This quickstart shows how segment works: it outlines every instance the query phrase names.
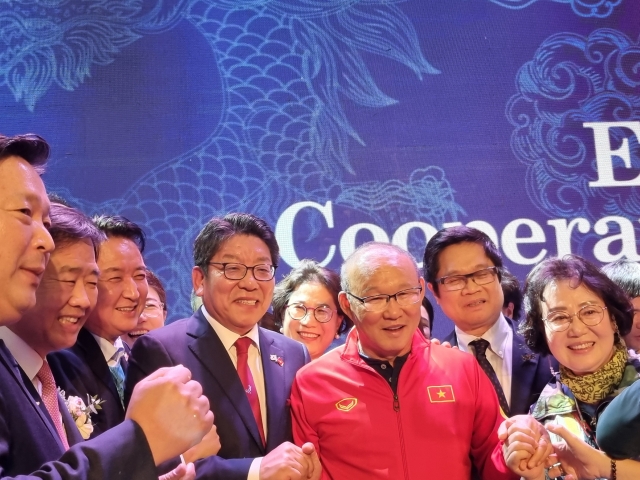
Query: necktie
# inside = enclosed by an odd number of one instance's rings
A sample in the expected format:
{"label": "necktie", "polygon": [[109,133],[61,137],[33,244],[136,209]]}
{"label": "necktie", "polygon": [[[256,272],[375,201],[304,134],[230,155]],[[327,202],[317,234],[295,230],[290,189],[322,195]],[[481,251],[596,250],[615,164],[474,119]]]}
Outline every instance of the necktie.
{"label": "necktie", "polygon": [[265,444],[265,436],[263,426],[259,399],[251,371],[248,365],[248,353],[250,345],[254,342],[248,337],[240,337],[235,343],[237,358],[237,371],[250,404],[263,444]]}
{"label": "necktie", "polygon": [[120,401],[124,409],[124,381],[125,377],[124,370],[119,362],[113,366],[109,366],[109,369],[114,380]]}
{"label": "necktie", "polygon": [[36,375],[42,386],[42,399],[64,446],[65,450],[69,449],[69,446],[65,430],[62,423],[61,414],[59,408],[57,387],[51,370],[46,360]]}
{"label": "necktie", "polygon": [[509,410],[509,406],[507,402],[506,397],[494,369],[489,362],[486,356],[486,351],[490,344],[487,340],[481,338],[473,341],[468,344],[474,347],[476,359],[492,383],[497,395],[499,402],[504,414],[508,417],[510,415]]}

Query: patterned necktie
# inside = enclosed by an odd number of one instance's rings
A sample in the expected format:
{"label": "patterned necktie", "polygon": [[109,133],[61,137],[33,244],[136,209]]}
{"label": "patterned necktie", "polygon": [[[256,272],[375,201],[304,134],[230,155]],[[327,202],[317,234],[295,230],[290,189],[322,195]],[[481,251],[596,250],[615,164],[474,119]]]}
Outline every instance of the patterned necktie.
{"label": "patterned necktie", "polygon": [[115,383],[119,398],[124,409],[124,381],[125,377],[124,370],[119,362],[112,366],[108,366]]}
{"label": "patterned necktie", "polygon": [[490,345],[488,341],[482,338],[470,342],[469,345],[474,347],[476,359],[492,383],[497,395],[501,408],[505,416],[510,416],[510,412],[506,397],[494,369],[486,357],[486,351]]}
{"label": "patterned necktie", "polygon": [[249,337],[240,337],[235,343],[237,358],[237,371],[250,404],[253,415],[257,424],[261,439],[265,446],[265,436],[263,426],[259,399],[251,371],[248,365],[248,354],[249,348],[253,342]]}
{"label": "patterned necktie", "polygon": [[51,370],[46,360],[36,375],[40,382],[42,387],[42,399],[47,410],[59,435],[65,450],[69,450],[69,446],[66,433],[63,426],[61,415],[59,408],[57,387]]}

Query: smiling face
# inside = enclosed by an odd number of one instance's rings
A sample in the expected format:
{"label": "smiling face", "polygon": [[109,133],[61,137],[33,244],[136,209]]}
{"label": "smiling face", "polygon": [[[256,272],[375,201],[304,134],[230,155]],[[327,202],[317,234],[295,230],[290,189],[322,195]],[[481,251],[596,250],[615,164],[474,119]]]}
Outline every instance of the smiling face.
{"label": "smiling face", "polygon": [[[477,285],[472,279],[468,278],[464,289],[453,291],[448,291],[440,284],[437,293],[430,282],[428,286],[446,316],[451,319],[458,328],[471,335],[480,336],[498,320],[503,306],[504,295],[497,277],[492,282],[482,285]],[[467,242],[451,245],[442,250],[438,257],[439,267],[436,278],[453,275],[462,275],[472,273],[494,265],[480,244]]]}
{"label": "smiling face", "polygon": [[146,280],[145,265],[140,251],[135,243],[128,239],[120,237],[110,237],[100,245],[98,264],[100,271],[98,286],[98,299],[97,306],[87,320],[87,328],[93,333],[114,343],[119,336],[123,335],[136,328],[139,317],[144,308],[148,290],[148,285]]}
{"label": "smiling face", "polygon": [[288,337],[303,343],[306,345],[312,360],[321,356],[327,349],[333,340],[342,321],[342,317],[337,314],[337,306],[330,291],[319,283],[312,282],[301,284],[289,297],[288,305],[301,304],[308,308],[314,308],[322,306],[328,307],[333,313],[330,320],[325,323],[321,323],[316,320],[314,314],[315,310],[307,310],[307,315],[301,320],[294,320],[285,308],[283,323],[283,333]]}
{"label": "smiling face", "polygon": [[[205,308],[212,317],[226,328],[240,335],[246,334],[262,317],[270,306],[275,285],[275,278],[268,281],[256,281],[250,269],[242,280],[230,280],[225,277],[222,265],[209,265],[207,274],[199,267],[194,267],[192,271],[192,278],[194,290],[198,296],[202,297]],[[223,242],[218,250],[211,258],[209,262],[232,263],[239,263],[250,267],[262,264],[273,264],[270,252],[265,242],[256,236],[241,234],[236,234]]]}
{"label": "smiling face", "polygon": [[13,156],[0,160],[0,325],[6,325],[18,321],[27,310],[35,305],[36,291],[44,272],[49,257],[54,248],[53,240],[48,232],[50,203],[47,197],[44,185],[35,169],[22,158]]}
{"label": "smiling face", "polygon": [[37,291],[35,306],[25,313],[21,321],[9,327],[43,358],[49,353],[71,347],[75,344],[78,333],[97,301],[98,268],[92,243],[88,240],[78,240],[68,244],[64,244],[53,252]]}
{"label": "smiling face", "polygon": [[[552,332],[545,322],[545,334],[550,351],[560,364],[568,368],[576,374],[581,375],[595,372],[612,358],[614,351],[614,326],[608,310],[604,310],[603,319],[598,325],[588,326],[574,316],[568,329],[560,332]],[[597,305],[601,307],[605,307],[603,300],[595,293],[581,284],[573,289],[569,280],[558,280],[550,283],[545,289],[543,295],[544,301],[541,305],[543,318],[554,312],[560,312],[572,315],[586,305]]]}
{"label": "smiling face", "polygon": [[158,329],[164,325],[167,315],[166,311],[155,288],[149,286],[145,307],[139,318],[136,328],[130,332],[121,337],[131,348],[136,339],[152,330]]}
{"label": "smiling face", "polygon": [[365,297],[383,294],[392,295],[400,291],[420,286],[423,290],[419,300],[415,303],[407,306],[400,306],[395,299],[391,299],[382,312],[367,312],[361,302],[341,292],[339,298],[342,309],[353,321],[358,332],[360,343],[365,354],[372,358],[393,362],[396,357],[404,355],[411,350],[412,337],[418,326],[421,316],[420,311],[422,296],[424,292],[424,280],[418,276],[414,262],[408,257],[393,249],[380,247],[364,250],[348,271],[352,292],[359,297]]}
{"label": "smiling face", "polygon": [[624,337],[625,342],[628,347],[640,353],[640,297],[636,297],[631,300],[634,310],[633,325],[629,334]]}

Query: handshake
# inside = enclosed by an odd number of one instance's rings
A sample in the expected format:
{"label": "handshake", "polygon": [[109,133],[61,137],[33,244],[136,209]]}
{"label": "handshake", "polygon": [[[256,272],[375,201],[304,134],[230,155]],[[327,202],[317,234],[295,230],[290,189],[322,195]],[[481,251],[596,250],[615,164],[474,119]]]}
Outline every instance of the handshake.
{"label": "handshake", "polygon": [[[198,382],[191,379],[191,373],[186,367],[178,366],[161,368],[139,382],[133,389],[125,417],[136,422],[144,432],[156,465],[176,457],[184,453],[185,461],[190,462],[217,453],[220,445],[208,399],[203,394],[202,387]],[[323,471],[313,443],[307,443],[300,447],[286,441],[273,450],[262,459],[260,465],[260,480],[319,480]],[[179,467],[161,478],[161,480],[193,479],[196,475],[192,463]]]}

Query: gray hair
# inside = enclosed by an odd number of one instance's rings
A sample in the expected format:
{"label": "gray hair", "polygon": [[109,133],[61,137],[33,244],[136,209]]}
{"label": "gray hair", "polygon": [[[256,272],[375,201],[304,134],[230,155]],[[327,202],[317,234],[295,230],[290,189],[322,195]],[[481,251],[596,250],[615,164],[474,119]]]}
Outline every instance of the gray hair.
{"label": "gray hair", "polygon": [[[350,292],[353,285],[354,268],[361,256],[371,251],[392,251],[409,259],[414,267],[417,276],[421,277],[415,258],[407,251],[397,246],[390,243],[379,242],[371,241],[360,246],[346,258],[341,267],[340,277],[342,290]],[[363,265],[359,265],[358,276],[365,277],[371,274],[372,268],[367,264]]]}

